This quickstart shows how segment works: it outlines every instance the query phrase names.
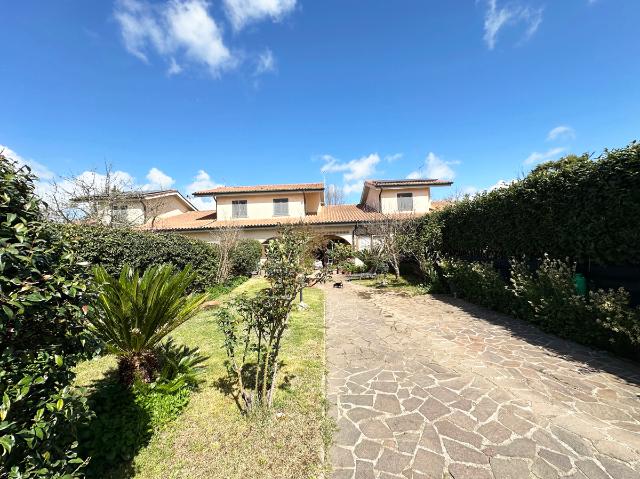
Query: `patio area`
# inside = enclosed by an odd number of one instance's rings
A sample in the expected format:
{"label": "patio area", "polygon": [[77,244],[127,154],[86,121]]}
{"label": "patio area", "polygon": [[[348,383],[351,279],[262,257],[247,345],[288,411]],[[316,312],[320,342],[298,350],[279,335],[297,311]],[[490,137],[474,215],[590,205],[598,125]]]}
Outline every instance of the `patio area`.
{"label": "patio area", "polygon": [[326,320],[327,324],[328,399],[339,428],[330,455],[334,478],[524,478],[528,477],[625,478],[640,477],[640,367],[631,363],[544,333],[526,323],[459,300],[428,295],[411,297],[403,294],[346,283],[343,289],[327,288]]}

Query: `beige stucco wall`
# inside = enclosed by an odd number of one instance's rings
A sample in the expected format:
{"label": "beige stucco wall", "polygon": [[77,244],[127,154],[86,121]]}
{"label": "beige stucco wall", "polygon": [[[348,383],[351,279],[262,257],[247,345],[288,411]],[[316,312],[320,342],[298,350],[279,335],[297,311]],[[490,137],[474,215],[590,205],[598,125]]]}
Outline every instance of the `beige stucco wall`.
{"label": "beige stucco wall", "polygon": [[375,188],[369,188],[367,195],[365,199],[365,204],[370,208],[376,211],[380,211],[380,205],[379,198],[380,190]]}
{"label": "beige stucco wall", "polygon": [[428,187],[420,187],[422,188],[383,189],[381,197],[381,212],[384,214],[389,214],[398,212],[398,207],[397,195],[403,193],[413,193],[413,208],[414,213],[428,213],[430,206],[430,193]]}
{"label": "beige stucco wall", "polygon": [[[132,225],[141,225],[145,223],[144,209],[142,204],[138,199],[121,203],[127,206],[125,223]],[[103,224],[108,225],[112,222],[111,205],[104,203],[102,203],[97,206],[98,212],[98,218],[100,218]]]}
{"label": "beige stucco wall", "polygon": [[[339,226],[324,225],[310,228],[314,233],[329,236],[337,236],[352,244],[352,237],[353,227],[349,225],[343,226]],[[254,239],[264,243],[268,240],[278,236],[278,228],[245,228],[240,230],[241,238],[246,239]],[[214,229],[209,231],[195,232],[180,232],[184,235],[193,238],[208,242],[217,242],[217,236]]]}
{"label": "beige stucco wall", "polygon": [[430,207],[430,187],[414,187],[412,188],[383,188],[381,194],[380,189],[374,188],[369,188],[367,195],[365,199],[365,204],[374,210],[379,211],[385,214],[390,214],[398,212],[397,203],[397,195],[400,193],[413,193],[413,201],[414,213],[420,214],[429,212]]}
{"label": "beige stucco wall", "polygon": [[181,200],[175,195],[170,195],[165,197],[153,198],[145,201],[147,206],[147,220],[156,217],[164,218],[174,216],[192,210]]}
{"label": "beige stucco wall", "polygon": [[308,192],[304,194],[306,201],[306,214],[317,214],[320,212],[322,203],[324,200],[322,192]]}
{"label": "beige stucco wall", "polygon": [[[123,200],[119,201],[118,205],[127,205],[126,223],[130,225],[141,225],[153,218],[174,216],[192,210],[174,194],[163,197],[140,200],[141,199]],[[111,206],[105,203],[98,205],[99,217],[105,225],[111,224],[112,217],[111,212]]]}
{"label": "beige stucco wall", "polygon": [[305,216],[304,197],[302,193],[277,193],[275,194],[253,195],[230,195],[218,196],[216,199],[218,220],[228,220],[232,219],[232,201],[239,200],[247,200],[247,218],[252,219],[273,218],[273,200],[277,198],[287,198],[289,205],[289,217],[301,217]]}

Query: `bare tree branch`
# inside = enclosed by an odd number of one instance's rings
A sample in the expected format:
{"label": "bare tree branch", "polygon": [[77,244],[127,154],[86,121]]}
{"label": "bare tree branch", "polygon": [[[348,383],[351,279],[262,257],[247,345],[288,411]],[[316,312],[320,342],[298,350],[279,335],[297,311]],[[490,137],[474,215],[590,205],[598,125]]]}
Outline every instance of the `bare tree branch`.
{"label": "bare tree branch", "polygon": [[343,188],[337,186],[330,183],[325,190],[325,205],[340,205],[345,204],[345,198],[346,196]]}

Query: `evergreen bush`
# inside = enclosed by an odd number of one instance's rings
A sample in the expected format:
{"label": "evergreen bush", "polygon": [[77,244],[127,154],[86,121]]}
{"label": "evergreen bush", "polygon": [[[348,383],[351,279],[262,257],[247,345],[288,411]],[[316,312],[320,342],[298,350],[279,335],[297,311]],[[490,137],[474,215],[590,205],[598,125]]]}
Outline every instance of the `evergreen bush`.
{"label": "evergreen bush", "polygon": [[90,300],[89,286],[80,274],[82,267],[58,234],[44,222],[41,212],[42,204],[34,194],[34,178],[27,167],[19,168],[0,154],[0,305],[0,423],[0,477],[41,478],[82,477],[83,461],[77,456],[76,427],[91,416],[85,400],[73,386],[75,364],[88,355],[92,339],[85,328],[84,311]]}

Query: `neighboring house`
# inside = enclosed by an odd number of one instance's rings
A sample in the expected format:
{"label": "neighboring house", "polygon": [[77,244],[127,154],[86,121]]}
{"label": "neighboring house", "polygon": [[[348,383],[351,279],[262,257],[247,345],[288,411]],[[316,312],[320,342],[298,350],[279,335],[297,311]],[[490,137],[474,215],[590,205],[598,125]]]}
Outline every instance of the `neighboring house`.
{"label": "neighboring house", "polygon": [[131,191],[121,192],[117,191],[107,194],[75,197],[71,200],[85,211],[86,217],[89,221],[114,226],[140,226],[146,224],[152,224],[159,219],[163,219],[198,210],[195,206],[177,190],[156,190],[154,191]]}
{"label": "neighboring house", "polygon": [[408,180],[369,180],[364,183],[360,204],[338,205],[324,205],[324,183],[314,183],[221,187],[192,193],[197,197],[214,197],[217,210],[201,211],[189,211],[182,214],[159,218],[153,223],[144,224],[143,228],[155,231],[171,231],[214,243],[223,228],[239,228],[243,238],[252,238],[264,243],[278,235],[278,227],[287,224],[303,224],[326,239],[350,244],[359,250],[367,248],[371,243],[371,225],[388,217],[406,217],[422,215],[432,210],[431,187],[450,186],[453,182],[433,179],[412,179]]}

